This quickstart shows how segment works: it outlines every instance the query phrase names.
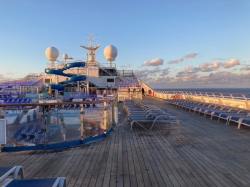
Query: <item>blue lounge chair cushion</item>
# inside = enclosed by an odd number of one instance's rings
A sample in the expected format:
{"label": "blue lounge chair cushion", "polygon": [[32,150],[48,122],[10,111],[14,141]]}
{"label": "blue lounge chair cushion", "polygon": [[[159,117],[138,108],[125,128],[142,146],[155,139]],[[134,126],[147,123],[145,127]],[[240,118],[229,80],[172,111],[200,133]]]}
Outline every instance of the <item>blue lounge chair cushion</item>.
{"label": "blue lounge chair cushion", "polygon": [[55,182],[57,178],[51,178],[47,179],[16,179],[11,181],[7,186],[8,187],[51,187]]}
{"label": "blue lounge chair cushion", "polygon": [[14,167],[0,167],[0,177],[4,175],[6,173],[11,169]]}
{"label": "blue lounge chair cushion", "polygon": [[231,116],[230,120],[235,121],[239,121],[239,119],[243,118],[247,118],[247,116],[245,115],[234,115],[236,116]]}
{"label": "blue lounge chair cushion", "polygon": [[249,124],[250,126],[250,118],[248,119],[244,119],[243,118],[242,123],[247,124]]}

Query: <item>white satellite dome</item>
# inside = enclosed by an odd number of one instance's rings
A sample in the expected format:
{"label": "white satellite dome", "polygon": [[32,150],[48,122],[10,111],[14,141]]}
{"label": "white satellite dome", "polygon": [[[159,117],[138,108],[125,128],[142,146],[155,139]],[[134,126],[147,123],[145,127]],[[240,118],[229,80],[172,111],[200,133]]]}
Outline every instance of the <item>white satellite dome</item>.
{"label": "white satellite dome", "polygon": [[63,54],[62,57],[62,59],[67,60],[68,59],[68,55],[67,54]]}
{"label": "white satellite dome", "polygon": [[52,47],[48,47],[45,51],[45,54],[47,58],[49,61],[53,61],[53,62],[58,58],[59,54],[59,52],[57,48],[50,46]]}
{"label": "white satellite dome", "polygon": [[117,57],[118,52],[115,46],[111,45],[109,45],[105,47],[104,51],[104,55],[107,61],[111,61],[109,62],[115,61],[116,55]]}

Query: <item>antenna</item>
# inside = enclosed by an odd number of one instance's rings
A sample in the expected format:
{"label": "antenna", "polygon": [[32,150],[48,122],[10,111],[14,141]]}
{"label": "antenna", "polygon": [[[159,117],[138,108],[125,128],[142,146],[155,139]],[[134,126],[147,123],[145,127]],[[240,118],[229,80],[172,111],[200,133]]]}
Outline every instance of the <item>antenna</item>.
{"label": "antenna", "polygon": [[[89,47],[93,47],[93,44],[98,40],[94,39],[93,39],[96,35],[97,37],[97,34],[93,34],[91,30],[90,33],[91,34],[86,34],[87,38],[87,40],[89,43]],[[88,46],[88,44],[84,45],[87,46]]]}
{"label": "antenna", "polygon": [[93,44],[98,40],[95,40],[92,38],[96,36],[96,34],[93,34],[91,30],[90,34],[86,34],[87,38],[88,43],[89,41],[89,45],[87,44],[83,45],[79,45],[82,47],[88,50],[89,51],[88,55],[87,64],[90,65],[95,65],[96,63],[95,50],[101,46],[99,44],[95,45]]}

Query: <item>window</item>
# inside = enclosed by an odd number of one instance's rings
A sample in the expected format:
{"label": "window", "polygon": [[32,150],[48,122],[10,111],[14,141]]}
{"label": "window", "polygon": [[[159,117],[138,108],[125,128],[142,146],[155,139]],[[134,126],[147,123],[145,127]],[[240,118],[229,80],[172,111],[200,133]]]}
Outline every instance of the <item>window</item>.
{"label": "window", "polygon": [[50,83],[50,79],[45,79],[45,83]]}
{"label": "window", "polygon": [[107,79],[107,82],[114,82],[114,79]]}

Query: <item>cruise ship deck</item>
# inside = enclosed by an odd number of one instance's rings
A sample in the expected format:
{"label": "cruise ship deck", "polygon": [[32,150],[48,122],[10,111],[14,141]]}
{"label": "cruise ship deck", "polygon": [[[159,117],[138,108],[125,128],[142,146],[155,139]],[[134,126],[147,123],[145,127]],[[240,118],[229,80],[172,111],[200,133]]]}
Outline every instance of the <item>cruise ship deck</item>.
{"label": "cruise ship deck", "polygon": [[233,124],[226,126],[224,121],[219,122],[205,118],[196,114],[190,113],[165,104],[160,99],[149,97],[145,97],[142,99],[153,102],[158,106],[167,108],[180,116],[189,119],[185,122],[182,122],[181,128],[174,127],[170,128],[163,125],[155,126],[150,133],[135,124],[131,132],[130,126],[124,123],[125,112],[122,109],[122,104],[119,105],[120,112],[119,121],[120,126],[114,127],[114,131],[106,138],[93,143],[76,147],[57,150],[37,151],[13,153],[0,153],[0,166],[7,165],[20,165],[24,167],[25,174],[26,178],[31,178],[66,177],[68,186],[161,186],[249,186],[250,182],[250,173],[249,128],[244,126],[239,130],[237,130],[237,125]]}

